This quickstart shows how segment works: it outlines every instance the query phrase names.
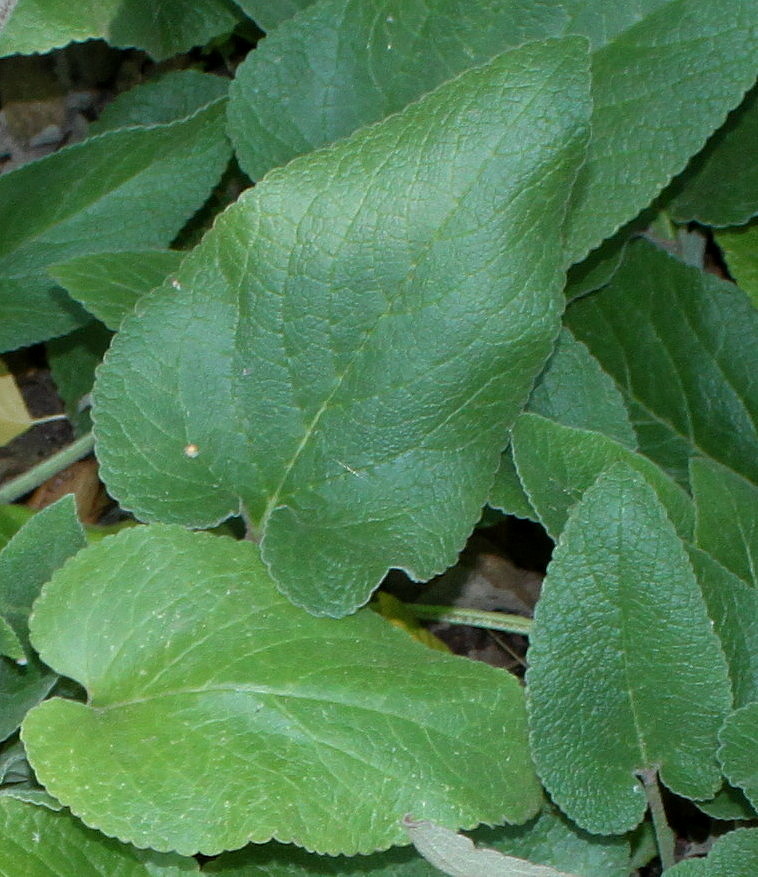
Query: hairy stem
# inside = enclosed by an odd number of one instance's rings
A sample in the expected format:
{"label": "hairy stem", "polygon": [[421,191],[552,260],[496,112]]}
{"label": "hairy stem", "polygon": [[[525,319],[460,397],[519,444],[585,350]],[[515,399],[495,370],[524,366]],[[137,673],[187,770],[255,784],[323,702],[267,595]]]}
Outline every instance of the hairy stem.
{"label": "hairy stem", "polygon": [[94,447],[94,435],[90,431],[59,452],[44,460],[26,472],[6,484],[0,488],[0,504],[8,504],[23,496],[38,487],[46,481],[75,462],[91,453]]}
{"label": "hairy stem", "polygon": [[656,769],[640,770],[637,774],[643,782],[653,825],[663,872],[675,864],[675,838],[667,820],[663,803]]}
{"label": "hairy stem", "polygon": [[528,635],[532,628],[533,623],[531,619],[516,615],[490,611],[463,608],[451,606],[443,606],[409,603],[406,607],[419,619],[472,626],[491,630]]}

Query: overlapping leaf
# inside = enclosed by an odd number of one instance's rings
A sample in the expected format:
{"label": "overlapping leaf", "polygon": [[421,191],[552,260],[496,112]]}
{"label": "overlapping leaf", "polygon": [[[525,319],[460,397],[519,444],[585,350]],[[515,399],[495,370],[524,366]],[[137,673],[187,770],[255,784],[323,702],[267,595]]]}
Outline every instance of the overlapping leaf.
{"label": "overlapping leaf", "polygon": [[130,313],[140,297],[161,284],[170,273],[176,270],[186,254],[175,250],[144,250],[98,253],[78,257],[50,267],[47,272],[79,303],[111,329],[117,330],[126,314]]}
{"label": "overlapping leaf", "polygon": [[570,509],[604,469],[618,462],[622,462],[639,472],[653,487],[680,535],[686,539],[692,538],[694,511],[686,492],[648,459],[600,433],[568,427],[532,413],[524,413],[518,417],[512,432],[512,446],[517,470],[530,502],[550,535],[557,539],[563,529]]}
{"label": "overlapping leaf", "polygon": [[719,750],[719,757],[723,766],[724,773],[731,783],[742,790],[754,808],[758,809],[758,700],[736,710],[728,717],[720,734],[721,746]]}
{"label": "overlapping leaf", "polygon": [[245,11],[264,31],[269,31],[302,9],[311,4],[315,0],[237,0],[237,5]]}
{"label": "overlapping leaf", "polygon": [[33,602],[43,585],[63,562],[85,545],[84,535],[77,518],[73,497],[69,495],[31,518],[10,540],[0,553],[0,615],[15,634],[23,650],[23,659],[17,662],[0,656],[0,740],[4,740],[17,729],[28,710],[44,698],[56,682],[57,675],[40,662],[29,643],[27,619]]}
{"label": "overlapping leaf", "polygon": [[231,32],[242,16],[225,0],[205,0],[201,3],[188,0],[86,0],[73,4],[64,0],[17,0],[4,29],[0,28],[0,55],[42,53],[74,41],[102,38],[117,46],[144,48],[159,60],[204,43],[217,35]]}
{"label": "overlapping leaf", "polygon": [[[757,27],[751,0],[728,0],[715,18],[707,0],[646,0],[633,6],[597,0],[562,2],[463,3],[458,0],[330,0],[316,4],[278,29],[242,64],[230,93],[230,132],[243,167],[254,179],[297,155],[339,138],[402,107],[463,69],[485,62],[495,54],[527,40],[576,33],[589,37],[593,47],[593,138],[569,216],[568,262],[576,262],[639,212],[702,145],[755,80],[754,46]],[[691,101],[692,76],[700,82],[700,100]]]}
{"label": "overlapping leaf", "polygon": [[694,158],[686,170],[672,185],[673,198],[666,206],[675,220],[681,222],[697,221],[704,225],[723,226],[741,225],[758,213],[758,88],[754,88],[738,108],[730,116],[726,123],[711,139],[704,150]]}
{"label": "overlapping leaf", "polygon": [[758,308],[758,223],[754,222],[737,229],[726,229],[716,234],[716,240],[722,251],[732,277],[750,298],[754,306]]}
{"label": "overlapping leaf", "polygon": [[623,833],[641,821],[647,802],[635,773],[658,768],[662,781],[677,794],[701,799],[713,795],[721,779],[715,756],[718,730],[731,704],[726,663],[683,547],[655,493],[640,474],[620,463],[599,477],[572,510],[549,567],[530,640],[528,682],[531,742],[539,774],[554,800],[577,824],[596,833]]}
{"label": "overlapping leaf", "polygon": [[45,270],[48,266],[79,255],[118,250],[167,246],[188,218],[203,204],[229,159],[229,147],[219,125],[224,103],[221,99],[184,121],[145,129],[116,131],[96,137],[2,176],[0,190],[0,349],[6,350],[67,333],[89,320],[85,312],[59,287],[53,285]]}
{"label": "overlapping leaf", "polygon": [[691,464],[691,475],[696,511],[695,539],[697,544],[744,581],[758,588],[758,487],[718,464],[700,459],[694,459]]}
{"label": "overlapping leaf", "polygon": [[226,95],[229,83],[229,79],[189,69],[169,73],[159,78],[142,83],[122,93],[106,106],[96,121],[91,124],[89,130],[91,136],[120,128],[170,123],[188,117],[204,106]]}
{"label": "overlapping leaf", "polygon": [[563,212],[582,152],[588,108],[585,41],[575,38],[528,45],[454,79],[402,113],[273,173],[225,213],[168,286],[140,305],[135,316],[124,323],[95,385],[95,420],[102,471],[113,496],[142,517],[205,527],[242,508],[262,537],[262,554],[286,595],[317,613],[345,614],[364,602],[390,566],[402,567],[416,578],[428,578],[452,563],[485,502],[508,428],[549,352],[560,321],[562,276],[559,240]]}
{"label": "overlapping leaf", "polygon": [[758,313],[736,287],[686,266],[643,240],[629,246],[623,265],[605,288],[570,305],[566,321],[576,336],[585,343],[622,390],[632,416],[641,450],[686,485],[688,458],[695,453],[711,458],[754,480],[758,479],[758,430],[754,419],[758,406],[758,384],[754,379],[758,353]]}
{"label": "overlapping leaf", "polygon": [[154,849],[212,853],[275,838],[329,854],[367,852],[406,841],[399,820],[409,809],[450,827],[529,819],[541,802],[528,751],[522,689],[510,674],[427,648],[368,610],[345,620],[318,619],[292,606],[275,589],[253,544],[158,524],[125,531],[80,553],[53,577],[36,604],[31,623],[33,641],[46,663],[87,687],[88,703],[50,699],[26,716],[22,734],[30,762],[43,786],[87,823],[110,835]]}
{"label": "overlapping leaf", "polygon": [[717,838],[705,859],[688,859],[680,862],[666,872],[673,877],[752,877],[758,870],[758,828],[740,828]]}
{"label": "overlapping leaf", "polygon": [[197,861],[172,854],[163,854],[137,849],[117,842],[87,828],[67,812],[55,812],[43,806],[37,806],[8,798],[0,798],[0,877],[74,877],[174,877],[199,871]]}

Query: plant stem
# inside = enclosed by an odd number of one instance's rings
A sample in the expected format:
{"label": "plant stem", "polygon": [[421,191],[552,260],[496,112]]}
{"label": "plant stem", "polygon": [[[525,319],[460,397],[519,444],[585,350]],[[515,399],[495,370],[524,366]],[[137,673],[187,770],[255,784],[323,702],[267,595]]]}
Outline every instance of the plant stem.
{"label": "plant stem", "polygon": [[0,488],[0,504],[8,504],[30,492],[73,463],[88,455],[94,449],[94,435],[90,431],[59,452],[44,460],[26,472],[6,484]]}
{"label": "plant stem", "polygon": [[492,630],[528,635],[532,628],[533,623],[531,619],[516,615],[497,612],[456,607],[408,603],[407,607],[418,619],[466,625]]}
{"label": "plant stem", "polygon": [[663,803],[656,768],[637,772],[644,785],[655,834],[662,868],[664,872],[675,864],[675,838],[667,820]]}

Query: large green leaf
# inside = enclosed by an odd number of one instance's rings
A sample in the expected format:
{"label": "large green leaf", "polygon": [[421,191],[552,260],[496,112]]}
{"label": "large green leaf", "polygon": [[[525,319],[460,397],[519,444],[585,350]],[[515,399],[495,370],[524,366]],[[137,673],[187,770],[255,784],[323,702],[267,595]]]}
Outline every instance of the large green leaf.
{"label": "large green leaf", "polygon": [[569,510],[602,471],[617,462],[623,462],[640,473],[652,485],[680,535],[686,539],[691,538],[694,522],[694,510],[686,492],[648,459],[601,433],[569,427],[528,411],[518,417],[512,432],[512,446],[517,470],[530,502],[550,535],[556,539],[563,529]]}
{"label": "large green leaf", "polygon": [[686,170],[672,185],[671,193],[674,197],[666,206],[675,220],[682,222],[697,221],[705,225],[724,226],[741,225],[758,213],[758,88],[754,88],[739,107],[730,116],[726,123],[710,140],[705,149],[692,160]]}
{"label": "large green leaf", "polygon": [[685,265],[643,240],[629,246],[625,260],[607,287],[572,304],[567,313],[567,324],[614,378],[624,394],[636,428],[641,450],[686,485],[688,459],[694,452],[714,459],[754,480],[758,479],[758,432],[754,418],[758,407],[758,382],[754,381],[758,354],[758,313],[736,287]]}
{"label": "large green leaf", "polygon": [[741,788],[754,808],[758,809],[758,702],[754,701],[734,711],[726,720],[720,734],[721,745],[719,753],[725,775],[734,786]]}
{"label": "large green leaf", "polygon": [[623,833],[642,820],[647,802],[635,772],[658,769],[663,782],[678,795],[699,798],[711,797],[722,781],[716,760],[717,732],[731,705],[726,663],[683,547],[654,491],[639,473],[619,463],[597,479],[571,513],[554,554],[535,613],[527,674],[531,743],[539,775],[556,803],[579,825],[596,833]]}
{"label": "large green leaf", "polygon": [[114,131],[72,146],[0,177],[0,349],[5,350],[64,334],[82,325],[89,317],[60,287],[53,286],[45,270],[48,266],[79,255],[108,251],[167,246],[188,218],[200,207],[219,178],[229,158],[229,148],[219,123],[225,101],[221,99],[186,120],[146,129]]}
{"label": "large green leaf", "polygon": [[112,494],[142,517],[206,527],[242,508],[262,538],[262,553],[286,595],[317,613],[344,614],[363,604],[390,566],[423,580],[451,565],[481,512],[511,423],[548,355],[559,326],[562,282],[560,247],[545,247],[545,240],[559,240],[562,214],[581,154],[588,110],[586,52],[581,38],[527,45],[453,80],[396,116],[275,172],[221,216],[201,245],[186,258],[172,283],[143,302],[125,322],[100,372],[95,393],[95,421],[102,472]]}
{"label": "large green leaf", "polygon": [[[753,82],[756,70],[754,51],[757,27],[751,0],[726,0],[715,17],[707,0],[646,0],[633,4],[609,4],[604,0],[573,0],[568,5],[554,0],[537,4],[530,0],[495,3],[454,0],[324,0],[278,28],[240,67],[230,93],[230,132],[244,170],[255,179],[299,154],[335,140],[402,107],[463,69],[485,62],[495,54],[527,40],[576,33],[588,36],[593,44],[593,138],[569,216],[568,262],[578,261],[642,209],[701,146]],[[692,101],[692,76],[699,80],[700,100]]]}
{"label": "large green leaf", "polygon": [[27,716],[21,734],[39,782],[85,822],[123,840],[160,850],[211,853],[273,838],[332,854],[366,852],[407,841],[399,821],[409,810],[451,827],[528,819],[539,806],[541,793],[529,759],[522,691],[516,679],[503,671],[426,648],[369,610],[339,621],[314,617],[293,606],[276,591],[253,544],[163,525],[130,529],[87,549],[57,573],[38,599],[31,622],[33,641],[47,664],[87,687],[88,703],[50,699]]}
{"label": "large green leaf", "polygon": [[140,297],[163,283],[167,276],[176,270],[186,253],[174,250],[142,250],[134,251],[96,253],[78,257],[49,267],[48,272],[71,296],[111,329],[117,330],[126,314],[130,313]]}
{"label": "large green leaf", "polygon": [[214,36],[230,32],[241,18],[240,14],[228,0],[204,0],[200,3],[189,0],[80,0],[76,4],[64,0],[18,0],[4,29],[0,28],[0,55],[41,53],[68,43],[101,37],[116,46],[143,48],[156,58],[161,59],[207,42]]}
{"label": "large green leaf", "polygon": [[758,871],[758,828],[739,828],[717,838],[705,859],[690,859],[679,862],[665,873],[672,877],[753,877]]}
{"label": "large green leaf", "polygon": [[700,459],[693,459],[691,465],[691,475],[696,512],[695,538],[697,545],[707,551],[725,567],[748,583],[758,588],[758,487],[716,463]]}
{"label": "large green leaf", "polygon": [[42,664],[29,644],[28,618],[32,605],[42,586],[64,562],[86,544],[83,531],[78,521],[73,496],[68,495],[31,518],[10,540],[0,553],[0,615],[15,634],[24,651],[24,659],[16,662],[0,657],[0,740],[4,740],[18,728],[25,714],[47,695],[57,680],[56,674]]}
{"label": "large green leaf", "polygon": [[758,222],[753,222],[740,228],[732,229],[726,229],[716,233],[716,240],[722,252],[730,273],[733,278],[749,297],[755,307],[758,307]]}
{"label": "large green leaf", "polygon": [[142,850],[119,843],[87,828],[67,812],[54,812],[46,807],[37,806],[8,798],[0,798],[0,877],[113,877],[179,877],[183,874],[200,872],[194,859]]}

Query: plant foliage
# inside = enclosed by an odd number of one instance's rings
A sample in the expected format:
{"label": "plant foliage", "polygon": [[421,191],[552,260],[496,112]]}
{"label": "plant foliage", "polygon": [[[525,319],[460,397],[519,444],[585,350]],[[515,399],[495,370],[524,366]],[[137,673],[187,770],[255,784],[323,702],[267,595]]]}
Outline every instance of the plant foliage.
{"label": "plant foliage", "polygon": [[[758,24],[753,0],[642,0],[634,4],[589,0],[216,0],[70,4],[0,1],[0,55],[42,53],[93,37],[149,55],[152,73],[109,103],[82,140],[0,176],[0,353],[41,344],[77,435],[92,427],[102,480],[136,525],[100,540],[82,528],[70,495],[35,515],[0,506],[0,875],[325,875],[521,874],[626,877],[658,854],[667,873],[708,877],[758,873],[758,649],[758,180],[755,157]],[[526,678],[432,648],[366,605],[393,568],[422,583],[453,565],[487,506],[539,523],[556,544],[531,627]],[[715,842],[707,857],[678,861],[663,804],[681,798],[716,819],[748,821]],[[14,389],[7,440],[32,421]]]}

